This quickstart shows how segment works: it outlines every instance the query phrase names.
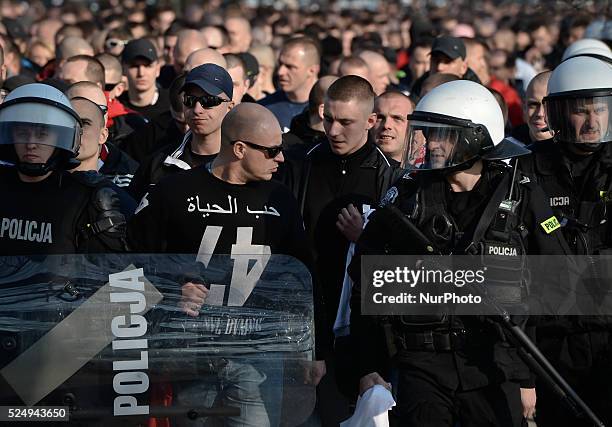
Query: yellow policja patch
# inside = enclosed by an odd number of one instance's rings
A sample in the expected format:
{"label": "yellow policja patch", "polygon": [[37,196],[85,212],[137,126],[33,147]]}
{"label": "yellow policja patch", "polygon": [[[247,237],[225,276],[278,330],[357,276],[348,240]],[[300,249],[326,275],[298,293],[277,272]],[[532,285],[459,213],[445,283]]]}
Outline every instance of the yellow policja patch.
{"label": "yellow policja patch", "polygon": [[551,217],[540,224],[543,228],[546,233],[549,234],[560,227],[560,224],[555,216]]}

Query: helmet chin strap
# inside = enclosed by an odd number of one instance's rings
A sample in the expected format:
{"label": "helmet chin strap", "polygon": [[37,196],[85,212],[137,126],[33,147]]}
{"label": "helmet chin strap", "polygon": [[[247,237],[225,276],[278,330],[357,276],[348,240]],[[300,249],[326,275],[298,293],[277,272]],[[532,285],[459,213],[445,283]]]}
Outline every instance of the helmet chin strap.
{"label": "helmet chin strap", "polygon": [[598,151],[603,147],[604,143],[583,143],[567,142],[563,144],[566,146],[566,149],[575,154],[582,155],[588,155],[594,153]]}
{"label": "helmet chin strap", "polygon": [[43,163],[30,163],[18,161],[16,163],[17,170],[21,173],[27,176],[34,177],[44,176],[44,175],[55,170],[70,170],[75,168],[81,163],[76,158],[72,157],[67,158],[67,153],[60,152],[56,149],[47,162]]}

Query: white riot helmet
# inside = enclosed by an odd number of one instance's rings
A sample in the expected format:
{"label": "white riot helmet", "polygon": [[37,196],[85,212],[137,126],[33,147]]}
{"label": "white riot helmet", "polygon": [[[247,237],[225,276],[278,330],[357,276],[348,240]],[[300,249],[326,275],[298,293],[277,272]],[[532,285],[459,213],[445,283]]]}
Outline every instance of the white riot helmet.
{"label": "white riot helmet", "polygon": [[612,141],[612,129],[610,121],[610,112],[612,108],[612,64],[590,57],[583,56],[568,59],[560,64],[553,72],[548,83],[547,95],[543,100],[546,110],[549,127],[553,132],[556,140],[563,143],[573,143],[575,148],[588,152],[597,150],[601,143]]}
{"label": "white riot helmet", "polygon": [[573,43],[565,49],[562,58],[562,62],[572,57],[585,56],[589,56],[608,61],[612,61],[612,51],[607,44],[599,40],[590,38],[583,38]]}
{"label": "white riot helmet", "polygon": [[422,98],[412,114],[408,116],[410,124],[405,152],[401,166],[408,169],[457,171],[469,168],[477,159],[501,160],[530,153],[517,141],[504,138],[504,119],[500,106],[490,91],[480,84],[464,79],[443,84],[435,88]]}
{"label": "white riot helmet", "polygon": [[53,170],[75,168],[80,163],[75,159],[79,149],[82,130],[80,118],[74,110],[67,97],[58,89],[46,84],[33,83],[22,86],[11,92],[0,106],[0,145],[35,144],[50,146],[54,148],[53,155],[44,163],[32,163],[19,161],[14,150],[7,150],[12,157],[0,159],[15,164],[22,173],[32,176],[41,176]]}

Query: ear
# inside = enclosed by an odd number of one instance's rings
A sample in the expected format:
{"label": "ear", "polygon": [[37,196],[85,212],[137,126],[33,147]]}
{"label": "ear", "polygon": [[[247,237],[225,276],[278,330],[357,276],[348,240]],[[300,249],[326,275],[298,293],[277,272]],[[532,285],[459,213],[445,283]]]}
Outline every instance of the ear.
{"label": "ear", "polygon": [[372,128],[376,123],[377,119],[377,114],[375,113],[371,113],[368,117],[367,121],[367,125],[366,130],[368,130]]}
{"label": "ear", "polygon": [[156,67],[155,65],[156,71],[156,77],[157,79],[160,75],[161,66],[159,61],[156,61]]}
{"label": "ear", "polygon": [[318,113],[321,120],[324,120],[324,104],[320,104],[319,106]]}
{"label": "ear", "polygon": [[109,135],[109,131],[107,127],[106,126],[102,128],[99,137],[99,145],[101,145],[105,144],[107,140]]}
{"label": "ear", "polygon": [[310,70],[311,75],[313,75],[315,79],[318,77],[320,70],[320,66],[318,65],[311,65],[313,66],[309,67],[309,72]]}
{"label": "ear", "polygon": [[232,146],[234,155],[237,159],[241,160],[244,158],[245,154],[245,146],[241,143],[234,143]]}
{"label": "ear", "polygon": [[122,77],[121,82],[115,86],[115,87],[109,94],[109,96],[113,99],[120,97],[127,89],[127,82],[125,77]]}
{"label": "ear", "polygon": [[467,72],[468,66],[467,61],[463,60],[462,63],[461,71],[462,73],[462,77]]}
{"label": "ear", "polygon": [[3,64],[0,68],[0,79],[1,81],[5,81],[7,76],[7,68],[5,64]]}

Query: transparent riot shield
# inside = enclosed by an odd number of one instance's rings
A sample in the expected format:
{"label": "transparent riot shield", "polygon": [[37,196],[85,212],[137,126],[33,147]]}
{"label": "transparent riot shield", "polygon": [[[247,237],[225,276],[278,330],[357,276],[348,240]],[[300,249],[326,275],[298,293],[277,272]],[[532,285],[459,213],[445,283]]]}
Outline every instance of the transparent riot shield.
{"label": "transparent riot shield", "polygon": [[[9,415],[58,421],[63,413],[71,425],[147,425],[152,427],[204,425],[253,426],[289,426],[302,424],[314,409],[315,387],[307,382],[314,351],[314,327],[311,277],[305,266],[291,257],[276,255],[217,255],[194,261],[194,255],[107,254],[0,258],[0,406],[18,408]],[[8,420],[9,414],[1,413],[2,420]]]}

